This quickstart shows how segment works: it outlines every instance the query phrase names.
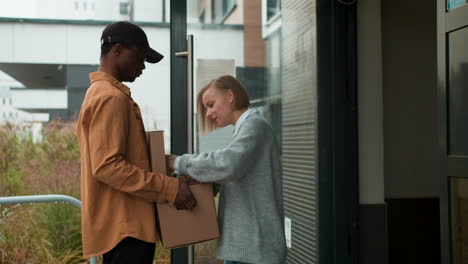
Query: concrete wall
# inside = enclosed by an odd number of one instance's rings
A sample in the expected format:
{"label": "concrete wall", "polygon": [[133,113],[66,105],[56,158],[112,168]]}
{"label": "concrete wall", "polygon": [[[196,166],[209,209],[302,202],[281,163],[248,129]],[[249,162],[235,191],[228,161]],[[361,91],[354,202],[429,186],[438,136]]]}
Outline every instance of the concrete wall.
{"label": "concrete wall", "polygon": [[387,225],[387,209],[384,199],[384,154],[383,105],[382,55],[381,7],[381,0],[359,0],[357,12],[358,52],[358,120],[359,154],[360,237],[360,264],[388,263],[388,249],[387,242],[388,238]]}
{"label": "concrete wall", "polygon": [[66,109],[68,104],[67,94],[67,90],[52,90],[30,89],[23,89],[15,89],[11,91],[11,96],[12,106],[16,108],[25,110],[36,109]]}
{"label": "concrete wall", "polygon": [[358,5],[358,49],[359,139],[360,204],[382,204],[385,198],[437,197],[439,192],[439,183],[437,161],[436,86],[437,82],[436,65],[436,20],[435,4],[424,0],[410,1],[401,0],[385,1],[361,0]]}
{"label": "concrete wall", "polygon": [[[98,65],[100,54],[100,35],[105,25],[22,23],[0,23],[0,34],[2,38],[0,49],[5,52],[0,52],[0,63],[45,64],[84,65]],[[144,74],[128,86],[132,89],[132,96],[142,109],[146,129],[161,129],[169,131],[170,125],[170,36],[169,27],[144,26],[143,28],[147,34],[151,46],[166,57],[158,64],[147,64]],[[243,31],[242,27],[230,27],[204,28],[195,26],[188,29],[188,34],[194,34],[194,44],[195,54],[194,61],[195,71],[197,59],[234,59],[236,66],[243,67],[244,63]],[[230,47],[228,48],[212,48],[214,47]],[[165,137],[169,140],[169,134]],[[66,99],[61,103],[66,103]]]}
{"label": "concrete wall", "polygon": [[[164,14],[163,5],[163,0],[134,0],[134,20],[136,21],[159,22],[163,22],[163,12]],[[168,1],[166,4],[167,5],[171,4]],[[167,12],[165,15],[168,16]]]}
{"label": "concrete wall", "polygon": [[358,17],[357,21],[358,33],[358,102],[359,110],[358,114],[359,146],[359,192],[361,204],[384,204],[384,149],[383,126],[382,69],[382,47],[381,20],[381,7],[380,0],[360,0],[358,4]]}
{"label": "concrete wall", "polygon": [[[237,0],[236,2],[236,6],[231,12],[227,18],[225,19],[224,24],[243,24],[244,20],[244,0]],[[251,0],[245,0],[248,1],[253,1]]]}
{"label": "concrete wall", "polygon": [[436,8],[435,1],[419,0],[412,1],[400,0],[385,1],[362,0],[358,2],[358,86],[359,124],[360,218],[361,235],[360,240],[360,263],[437,263],[440,252],[439,246],[438,205],[439,188],[437,126],[437,111]]}
{"label": "concrete wall", "polygon": [[[125,1],[119,0],[17,0],[11,1],[7,1],[2,1],[2,5],[0,9],[0,17],[40,18],[41,19],[63,19],[86,20],[94,20],[109,21],[126,20],[130,20],[130,14],[120,14],[120,2],[130,2],[129,0]],[[133,21],[163,22],[163,1],[166,1],[166,13],[169,0],[133,0]]]}
{"label": "concrete wall", "polygon": [[382,1],[382,30],[383,44],[382,48],[383,60],[384,114],[385,198],[439,197],[439,189],[437,127],[437,80],[436,39],[436,1],[418,0],[411,1],[403,0],[394,0],[390,1]]}
{"label": "concrete wall", "polygon": [[437,41],[436,0],[394,0],[392,1],[382,1],[382,31],[384,122],[385,199],[387,208],[387,218],[389,263],[440,263],[440,210],[439,203],[440,176],[437,131]]}

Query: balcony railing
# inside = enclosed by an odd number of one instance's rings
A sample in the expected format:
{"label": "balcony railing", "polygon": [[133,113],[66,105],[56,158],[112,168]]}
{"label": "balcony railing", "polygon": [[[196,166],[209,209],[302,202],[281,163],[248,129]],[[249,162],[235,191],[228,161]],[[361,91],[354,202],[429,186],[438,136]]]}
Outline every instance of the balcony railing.
{"label": "balcony railing", "polygon": [[[68,203],[77,207],[81,209],[81,201],[75,198],[69,196],[63,195],[49,194],[51,195],[38,195],[22,196],[0,197],[0,205],[19,204],[24,204],[47,203],[52,203],[59,202]],[[97,264],[97,258],[93,256],[90,260],[90,264]]]}

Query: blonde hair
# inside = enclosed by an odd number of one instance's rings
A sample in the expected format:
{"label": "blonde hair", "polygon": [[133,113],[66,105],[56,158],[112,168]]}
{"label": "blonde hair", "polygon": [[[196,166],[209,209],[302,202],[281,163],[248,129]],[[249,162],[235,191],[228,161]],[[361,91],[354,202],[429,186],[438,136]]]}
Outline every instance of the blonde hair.
{"label": "blonde hair", "polygon": [[223,75],[211,81],[206,85],[198,92],[197,99],[198,118],[200,126],[201,133],[203,136],[206,132],[210,132],[214,130],[215,126],[211,120],[206,117],[207,110],[203,104],[203,95],[210,87],[214,87],[222,91],[226,91],[231,90],[234,96],[234,104],[235,110],[238,110],[248,108],[250,105],[250,100],[244,87],[239,80],[230,75]]}

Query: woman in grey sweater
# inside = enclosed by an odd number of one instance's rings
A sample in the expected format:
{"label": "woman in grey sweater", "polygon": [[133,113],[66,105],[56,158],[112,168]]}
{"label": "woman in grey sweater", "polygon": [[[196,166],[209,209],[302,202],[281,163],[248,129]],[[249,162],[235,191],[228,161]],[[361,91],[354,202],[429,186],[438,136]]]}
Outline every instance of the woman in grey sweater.
{"label": "woman in grey sweater", "polygon": [[259,264],[283,264],[286,257],[286,247],[284,233],[284,221],[282,187],[282,178],[278,148],[271,127],[258,113],[255,109],[251,109],[248,96],[245,90],[238,80],[231,76],[226,75],[213,80],[200,91],[197,98],[198,111],[202,132],[212,131],[216,127],[224,127],[228,125],[234,125],[234,140],[224,149],[208,153],[192,154],[186,154],[179,157],[173,155],[167,156],[167,163],[169,167],[200,182],[213,182],[221,184],[218,219],[221,231],[221,236],[218,242],[217,257],[225,260],[225,264],[240,264],[244,263]]}

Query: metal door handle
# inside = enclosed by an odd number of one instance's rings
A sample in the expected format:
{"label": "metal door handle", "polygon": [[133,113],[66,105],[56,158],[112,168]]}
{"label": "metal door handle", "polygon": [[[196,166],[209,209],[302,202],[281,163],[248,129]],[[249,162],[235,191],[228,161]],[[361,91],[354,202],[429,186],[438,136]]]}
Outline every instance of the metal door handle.
{"label": "metal door handle", "polygon": [[183,51],[185,52],[176,52],[175,55],[179,57],[186,56],[188,56],[189,52],[187,51]]}

